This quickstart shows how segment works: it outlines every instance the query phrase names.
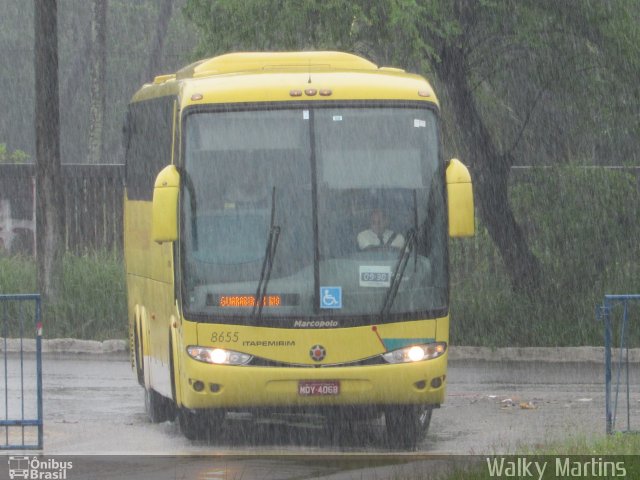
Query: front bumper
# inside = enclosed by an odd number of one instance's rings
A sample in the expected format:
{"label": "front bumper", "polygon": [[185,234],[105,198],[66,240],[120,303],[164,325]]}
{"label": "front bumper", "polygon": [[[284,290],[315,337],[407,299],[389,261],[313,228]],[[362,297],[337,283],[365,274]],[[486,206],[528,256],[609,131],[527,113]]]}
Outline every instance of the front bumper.
{"label": "front bumper", "polygon": [[[307,368],[303,367],[261,367],[213,365],[194,360],[185,353],[181,359],[180,388],[182,406],[193,409],[220,408],[228,410],[258,408],[284,408],[336,406],[376,406],[406,404],[420,404],[437,406],[444,402],[448,352],[435,359],[411,363],[348,367]],[[336,395],[308,396],[299,395],[298,386],[300,381],[340,381],[340,392]]]}

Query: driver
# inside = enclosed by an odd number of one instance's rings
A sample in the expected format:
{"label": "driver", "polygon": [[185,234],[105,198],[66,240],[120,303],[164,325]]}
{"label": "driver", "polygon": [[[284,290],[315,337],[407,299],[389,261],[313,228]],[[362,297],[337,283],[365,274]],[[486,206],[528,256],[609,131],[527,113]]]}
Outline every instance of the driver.
{"label": "driver", "polygon": [[359,233],[357,237],[358,246],[360,250],[364,250],[368,248],[377,247],[386,247],[403,248],[405,240],[402,234],[397,233],[388,228],[389,222],[384,212],[377,208],[372,210],[370,218],[370,228]]}
{"label": "driver", "polygon": [[260,178],[256,165],[239,163],[238,167],[240,175],[228,179],[224,194],[224,209],[237,209],[239,208],[252,209],[266,208],[270,203],[271,199],[269,190],[264,179]]}

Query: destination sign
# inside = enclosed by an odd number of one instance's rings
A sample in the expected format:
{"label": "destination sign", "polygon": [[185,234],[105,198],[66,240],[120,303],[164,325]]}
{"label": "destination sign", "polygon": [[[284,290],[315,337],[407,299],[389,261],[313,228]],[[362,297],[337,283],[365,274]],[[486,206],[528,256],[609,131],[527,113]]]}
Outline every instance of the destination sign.
{"label": "destination sign", "polygon": [[[207,295],[206,304],[209,306],[213,306],[227,308],[251,308],[256,306],[257,302],[256,296],[251,294],[234,294],[222,294],[218,295],[210,294]],[[298,294],[267,294],[262,299],[262,307],[271,308],[276,308],[286,306],[294,306],[298,304]]]}

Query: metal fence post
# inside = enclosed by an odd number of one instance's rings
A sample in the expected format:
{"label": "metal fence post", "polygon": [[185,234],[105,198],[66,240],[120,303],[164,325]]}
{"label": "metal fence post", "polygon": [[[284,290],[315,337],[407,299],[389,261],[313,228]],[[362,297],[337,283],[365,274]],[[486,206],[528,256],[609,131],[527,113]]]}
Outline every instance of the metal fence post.
{"label": "metal fence post", "polygon": [[607,304],[606,298],[605,300],[604,313],[603,311],[605,326],[605,401],[606,423],[606,433],[611,435],[612,431],[611,399],[611,337],[612,331],[610,315],[610,308]]}
{"label": "metal fence post", "polygon": [[[629,301],[640,301],[640,294],[631,294],[629,295],[605,295],[604,302],[597,312],[597,318],[604,321],[605,363],[605,399],[606,433],[611,435],[615,430],[619,392],[621,381],[621,369],[626,367],[626,381],[627,421],[626,432],[631,432],[631,412],[630,399],[629,348],[627,337],[629,326]],[[616,304],[622,304],[623,309],[622,318],[622,325],[620,329],[619,351],[615,390],[615,396],[612,403],[611,389],[612,385],[612,357],[613,331],[612,310]],[[626,351],[626,358],[622,357]]]}
{"label": "metal fence post", "polygon": [[[4,371],[5,376],[4,385],[4,398],[5,404],[4,419],[0,419],[0,426],[5,428],[5,441],[0,446],[0,450],[12,450],[43,449],[43,399],[42,376],[42,341],[41,302],[39,294],[21,294],[19,295],[0,295],[0,304],[2,304],[2,324]],[[32,303],[34,310],[32,327],[35,331],[29,328],[25,331],[34,332],[35,348],[35,368],[36,418],[25,418],[24,349],[25,344],[24,339],[26,310],[25,305]],[[10,387],[8,375],[14,371],[9,369],[8,340],[9,335],[17,335],[16,343],[19,347],[18,357],[19,389],[16,396],[20,399],[20,418],[9,418],[9,402],[13,397],[9,395]],[[25,427],[37,427],[37,441],[33,443],[26,443],[25,438]],[[22,428],[21,443],[14,443],[9,434],[10,428]],[[8,325],[12,312],[20,323],[16,325]],[[13,302],[18,306],[14,310],[9,308]]]}

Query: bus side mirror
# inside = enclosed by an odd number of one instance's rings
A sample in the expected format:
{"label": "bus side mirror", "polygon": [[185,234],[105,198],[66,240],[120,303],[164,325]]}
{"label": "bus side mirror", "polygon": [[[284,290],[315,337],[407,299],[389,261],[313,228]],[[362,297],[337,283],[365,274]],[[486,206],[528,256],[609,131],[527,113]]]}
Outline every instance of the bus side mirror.
{"label": "bus side mirror", "polygon": [[466,166],[457,159],[452,159],[449,164],[446,171],[446,177],[448,201],[449,231],[449,237],[465,237],[474,236],[475,232],[475,224],[473,192],[471,178],[469,171]]}
{"label": "bus side mirror", "polygon": [[156,178],[154,186],[152,208],[152,240],[158,243],[177,241],[178,236],[178,206],[180,179],[180,175],[177,169],[174,165],[169,165],[162,170]]}

